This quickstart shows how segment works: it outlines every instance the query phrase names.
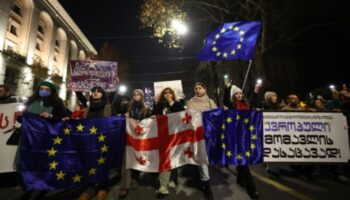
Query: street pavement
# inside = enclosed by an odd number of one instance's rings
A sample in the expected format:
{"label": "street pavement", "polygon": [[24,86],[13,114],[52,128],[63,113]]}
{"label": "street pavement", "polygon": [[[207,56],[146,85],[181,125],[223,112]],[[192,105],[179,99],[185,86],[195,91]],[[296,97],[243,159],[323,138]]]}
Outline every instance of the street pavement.
{"label": "street pavement", "polygon": [[[268,175],[263,165],[259,165],[251,167],[255,182],[260,194],[260,199],[265,200],[293,200],[297,199],[304,200],[346,200],[350,199],[350,185],[326,178],[318,176],[316,172],[312,177],[306,177],[302,175],[298,176],[285,165],[281,165],[282,173],[280,178]],[[243,188],[236,183],[236,173],[234,165],[228,168],[215,166],[210,168],[211,180],[211,186],[215,200],[248,200],[250,199]],[[176,189],[170,190],[170,194],[163,199],[165,200],[206,200],[200,188],[200,184],[198,171],[196,166],[186,166],[179,169],[178,183]],[[146,173],[141,175],[139,187],[135,190],[131,190],[126,200],[149,200],[156,199],[157,174]],[[11,180],[1,180],[0,191],[0,200],[11,200],[18,199],[22,192],[19,186],[6,184],[11,182]],[[46,199],[51,200],[76,200],[80,193],[80,190],[61,190],[50,192],[46,195]],[[114,200],[118,199],[119,181],[119,176],[114,175],[110,182],[111,185],[107,200]],[[98,199],[94,196],[93,200]],[[346,174],[348,178],[350,174]]]}

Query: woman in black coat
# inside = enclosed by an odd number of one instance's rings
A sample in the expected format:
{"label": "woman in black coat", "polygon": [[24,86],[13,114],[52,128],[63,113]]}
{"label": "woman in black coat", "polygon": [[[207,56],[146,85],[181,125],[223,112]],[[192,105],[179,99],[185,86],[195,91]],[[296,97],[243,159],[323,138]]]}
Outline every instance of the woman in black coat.
{"label": "woman in black coat", "polygon": [[[174,90],[168,87],[162,90],[157,100],[152,114],[155,115],[165,115],[171,113],[183,111],[185,110],[183,104],[179,103],[181,102],[176,101],[176,96]],[[157,191],[157,196],[159,197],[163,197],[169,194],[169,188],[175,188],[176,184],[175,184],[177,177],[177,171],[178,170],[174,169],[173,170],[165,172],[161,172],[159,175],[160,188]]]}

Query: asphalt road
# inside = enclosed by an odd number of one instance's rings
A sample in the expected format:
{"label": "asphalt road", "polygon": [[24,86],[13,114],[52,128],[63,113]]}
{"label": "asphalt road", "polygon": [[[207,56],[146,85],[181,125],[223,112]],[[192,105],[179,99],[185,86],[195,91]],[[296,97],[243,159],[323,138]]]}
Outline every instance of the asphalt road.
{"label": "asphalt road", "polygon": [[[311,178],[303,175],[297,175],[286,165],[281,166],[282,172],[280,178],[268,175],[263,165],[260,165],[251,167],[253,176],[254,176],[256,185],[260,193],[260,199],[265,200],[292,200],[296,199],[305,200],[330,200],[328,199],[345,200],[350,199],[350,190],[349,184],[336,181],[327,177],[320,176],[316,171]],[[211,186],[215,200],[248,200],[250,199],[243,188],[236,183],[236,173],[234,165],[228,168],[222,167],[210,167],[211,181]],[[176,200],[180,199],[187,200],[205,200],[203,193],[199,189],[199,174],[196,166],[185,166],[180,169],[178,183],[176,189],[170,190],[170,194],[163,200]],[[139,187],[135,190],[131,190],[126,200],[148,200],[156,199],[156,194],[157,174],[146,174],[141,174]],[[12,183],[14,178],[3,178],[1,175],[0,196],[0,200],[9,200],[18,199],[22,192],[19,186]],[[50,192],[46,195],[46,199],[51,200],[72,200],[77,199],[81,191],[77,190],[62,190]],[[117,174],[110,180],[110,189],[107,200],[114,200],[118,199],[119,184],[119,178]],[[349,178],[350,174],[344,174]],[[97,199],[95,196],[93,199]]]}

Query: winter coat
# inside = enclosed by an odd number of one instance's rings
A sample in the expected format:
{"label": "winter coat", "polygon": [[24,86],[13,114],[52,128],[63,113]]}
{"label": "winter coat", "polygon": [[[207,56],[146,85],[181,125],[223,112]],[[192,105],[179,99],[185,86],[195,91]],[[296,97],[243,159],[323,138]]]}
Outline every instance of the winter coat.
{"label": "winter coat", "polygon": [[201,112],[217,108],[217,106],[213,100],[211,99],[206,95],[202,97],[198,97],[196,96],[191,98],[187,105],[188,109],[190,109]]}
{"label": "winter coat", "polygon": [[152,114],[155,115],[163,115],[171,113],[183,111],[185,110],[183,105],[179,102],[175,101],[172,105],[170,105],[167,103],[160,102],[156,104],[153,110]]}

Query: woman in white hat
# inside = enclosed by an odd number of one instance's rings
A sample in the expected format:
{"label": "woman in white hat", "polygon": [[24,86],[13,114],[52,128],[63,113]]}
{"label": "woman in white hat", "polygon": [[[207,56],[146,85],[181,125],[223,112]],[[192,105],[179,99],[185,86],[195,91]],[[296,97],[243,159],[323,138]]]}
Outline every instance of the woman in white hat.
{"label": "woman in white hat", "polygon": [[[241,89],[235,85],[233,85],[228,87],[224,90],[224,104],[226,109],[248,110],[252,107],[248,101],[246,99]],[[245,187],[248,194],[252,199],[256,199],[259,198],[259,193],[257,190],[253,180],[253,176],[252,176],[250,171],[249,166],[237,166],[237,182],[240,186]],[[257,94],[261,86],[261,83],[257,83],[255,87],[254,92],[251,97],[251,103],[255,105],[257,104],[256,101]],[[226,98],[231,98],[229,99],[225,99]]]}

